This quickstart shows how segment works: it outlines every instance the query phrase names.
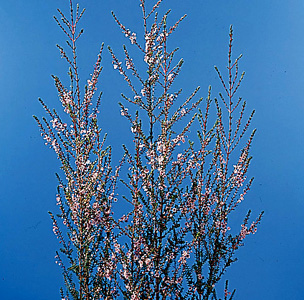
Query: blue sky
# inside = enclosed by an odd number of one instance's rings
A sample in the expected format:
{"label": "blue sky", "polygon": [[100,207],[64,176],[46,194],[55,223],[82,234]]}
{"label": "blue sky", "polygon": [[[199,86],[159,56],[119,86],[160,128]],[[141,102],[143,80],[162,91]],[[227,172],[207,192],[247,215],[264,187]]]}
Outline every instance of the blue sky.
{"label": "blue sky", "polygon": [[[252,188],[238,212],[243,215],[250,207],[255,215],[265,209],[265,215],[256,235],[248,237],[238,254],[239,261],[226,273],[232,287],[237,289],[236,300],[250,300],[263,299],[272,300],[289,299],[298,300],[303,299],[304,258],[303,253],[304,186],[303,181],[304,159],[304,117],[304,2],[300,0],[196,0],[164,0],[163,9],[172,8],[171,23],[184,14],[188,15],[172,38],[171,45],[180,47],[179,56],[184,58],[185,62],[181,76],[185,96],[200,84],[201,88],[200,95],[206,97],[208,85],[212,85],[213,96],[217,95],[221,88],[214,69],[215,64],[223,71],[227,62],[228,33],[230,24],[234,25],[234,55],[244,54],[239,67],[247,72],[239,93],[248,103],[248,112],[255,108],[256,113],[252,126],[258,130],[252,148],[253,159],[249,173],[256,178]],[[0,120],[1,124],[0,137],[0,295],[3,300],[44,300],[59,299],[58,289],[61,284],[61,272],[54,262],[55,251],[58,246],[47,211],[56,212],[55,197],[57,183],[54,173],[58,171],[58,164],[54,153],[45,146],[32,115],[42,116],[44,113],[37,100],[39,96],[51,107],[58,107],[57,93],[50,75],[55,74],[67,82],[67,69],[56,48],[56,43],[64,45],[65,38],[52,18],[58,7],[68,12],[68,0],[22,0],[8,1],[0,0]],[[80,6],[88,8],[81,24],[85,29],[85,34],[79,44],[79,62],[83,85],[92,71],[101,42],[111,46],[121,58],[123,42],[130,48],[130,43],[121,33],[111,16],[112,9],[126,26],[139,34],[141,29],[140,9],[138,0],[80,0]],[[126,89],[126,85],[111,65],[110,54],[105,50],[103,57],[104,68],[99,86],[103,93],[100,121],[103,131],[109,133],[108,142],[114,146],[114,158],[118,158],[122,152],[119,144],[127,142],[129,134],[119,110],[120,93]]]}

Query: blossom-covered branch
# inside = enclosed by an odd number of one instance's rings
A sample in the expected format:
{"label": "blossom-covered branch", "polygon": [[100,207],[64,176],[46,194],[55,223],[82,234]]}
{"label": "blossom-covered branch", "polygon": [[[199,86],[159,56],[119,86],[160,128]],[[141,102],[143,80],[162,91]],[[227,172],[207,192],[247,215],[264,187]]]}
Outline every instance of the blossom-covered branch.
{"label": "blossom-covered branch", "polygon": [[107,299],[116,295],[116,288],[114,284],[116,261],[111,255],[111,245],[113,224],[111,207],[115,196],[115,188],[119,167],[113,175],[111,164],[111,148],[105,146],[105,135],[102,135],[97,119],[99,109],[101,94],[94,101],[98,80],[102,69],[101,64],[102,45],[92,74],[83,91],[80,87],[77,59],[76,42],[84,30],[77,31],[77,26],[84,12],[80,12],[77,4],[76,13],[70,0],[70,18],[67,18],[59,9],[60,21],[55,17],[56,22],[68,38],[67,44],[71,53],[70,56],[62,47],[58,46],[62,57],[67,61],[69,67],[70,87],[66,88],[57,76],[53,76],[64,114],[59,113],[55,110],[51,111],[41,99],[39,100],[50,118],[40,120],[34,116],[41,130],[41,134],[49,146],[55,151],[61,163],[63,175],[57,175],[59,183],[56,199],[60,212],[56,217],[50,212],[53,223],[53,230],[61,245],[60,251],[56,255],[56,261],[62,268],[66,290],[61,289],[62,299]]}

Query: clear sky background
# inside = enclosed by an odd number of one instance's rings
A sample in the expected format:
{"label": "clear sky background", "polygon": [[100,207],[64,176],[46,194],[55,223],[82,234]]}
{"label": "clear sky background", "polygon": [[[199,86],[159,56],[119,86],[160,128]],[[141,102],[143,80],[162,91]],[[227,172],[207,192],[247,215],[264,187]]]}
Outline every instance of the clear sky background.
{"label": "clear sky background", "polygon": [[[253,109],[257,109],[252,128],[258,128],[252,149],[253,160],[251,164],[250,175],[255,177],[253,187],[238,211],[243,215],[250,207],[256,217],[261,210],[265,210],[264,217],[256,235],[247,237],[245,244],[238,252],[239,261],[231,267],[226,276],[230,281],[230,286],[237,289],[236,300],[270,300],[303,300],[304,257],[303,253],[304,187],[303,183],[304,155],[304,4],[303,0],[164,0],[163,9],[172,8],[171,23],[184,14],[188,15],[174,35],[170,45],[180,47],[179,57],[184,57],[185,63],[180,77],[185,97],[197,86],[201,86],[200,96],[206,97],[209,84],[213,86],[213,97],[222,89],[214,69],[214,64],[224,71],[227,61],[228,36],[230,23],[234,25],[234,58],[243,52],[240,69],[247,72],[239,93],[248,103],[248,114]],[[50,75],[58,75],[67,83],[67,68],[55,45],[64,45],[65,37],[55,23],[53,17],[58,7],[68,13],[68,0],[0,0],[0,194],[0,298],[7,300],[50,300],[59,299],[59,288],[62,284],[60,268],[54,263],[55,252],[59,245],[52,231],[52,225],[47,211],[57,212],[55,197],[57,183],[54,173],[58,171],[58,164],[54,152],[45,146],[32,115],[43,116],[44,112],[37,100],[39,96],[51,107],[59,107],[56,90]],[[142,29],[139,0],[80,0],[80,6],[88,8],[80,25],[85,28],[85,34],[79,43],[79,62],[83,85],[91,73],[101,42],[111,46],[122,60],[122,43],[130,47],[130,42],[121,34],[110,13],[112,9],[126,26],[140,35]],[[130,134],[125,119],[121,117],[118,103],[121,92],[126,90],[126,85],[118,73],[113,70],[109,53],[105,51],[103,57],[104,68],[99,86],[103,93],[100,120],[103,131],[109,133],[108,143],[113,144],[115,160],[122,154],[120,143],[126,143]]]}

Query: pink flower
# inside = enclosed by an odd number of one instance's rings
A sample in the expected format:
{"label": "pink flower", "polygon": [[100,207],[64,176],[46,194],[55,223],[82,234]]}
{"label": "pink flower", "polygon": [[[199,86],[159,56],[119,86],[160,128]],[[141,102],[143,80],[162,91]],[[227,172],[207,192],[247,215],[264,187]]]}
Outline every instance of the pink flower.
{"label": "pink flower", "polygon": [[136,33],[132,33],[129,37],[132,45],[133,44],[136,42]]}
{"label": "pink flower", "polygon": [[124,116],[128,115],[128,108],[123,108],[121,111],[121,115]]}
{"label": "pink flower", "polygon": [[171,81],[174,75],[175,74],[171,73],[168,75],[168,80]]}
{"label": "pink flower", "polygon": [[146,96],[146,88],[143,88],[141,91],[142,96]]}

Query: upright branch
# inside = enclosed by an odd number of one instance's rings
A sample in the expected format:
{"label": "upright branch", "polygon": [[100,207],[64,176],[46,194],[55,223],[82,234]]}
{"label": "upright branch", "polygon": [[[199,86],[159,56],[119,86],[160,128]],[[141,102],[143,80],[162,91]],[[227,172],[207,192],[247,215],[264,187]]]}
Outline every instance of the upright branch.
{"label": "upright branch", "polygon": [[70,18],[66,17],[59,9],[60,19],[54,17],[58,25],[67,37],[67,45],[71,54],[65,51],[63,47],[57,45],[62,57],[66,60],[69,68],[70,85],[67,89],[57,76],[52,76],[64,111],[59,113],[55,110],[50,110],[43,101],[39,99],[49,118],[40,120],[34,115],[46,144],[54,150],[61,164],[63,175],[57,175],[59,183],[56,199],[61,213],[56,216],[50,213],[53,224],[53,230],[61,245],[60,251],[56,252],[56,262],[61,266],[65,284],[65,290],[61,289],[61,299],[87,300],[92,299],[114,299],[116,294],[116,288],[114,284],[116,264],[115,258],[111,256],[112,251],[113,221],[111,208],[115,195],[115,188],[119,167],[113,175],[111,164],[111,147],[105,147],[105,139],[98,124],[97,117],[101,97],[101,93],[94,101],[98,80],[102,69],[101,64],[102,45],[91,76],[82,92],[79,79],[76,44],[84,30],[77,31],[77,26],[85,10],[80,11],[77,4],[76,13],[70,0]]}
{"label": "upright branch", "polygon": [[[185,216],[189,223],[189,231],[192,237],[190,244],[192,248],[194,261],[185,271],[187,282],[189,299],[217,299],[217,291],[216,286],[229,266],[236,261],[235,252],[242,244],[245,237],[256,232],[257,226],[261,219],[263,211],[254,222],[248,223],[252,211],[247,212],[238,234],[232,234],[234,224],[231,220],[232,213],[243,200],[245,195],[250,189],[253,179],[247,180],[247,173],[251,158],[249,152],[255,130],[250,135],[246,143],[240,150],[239,160],[233,162],[232,157],[236,156],[236,150],[248,129],[254,114],[254,110],[242,127],[246,102],[240,98],[234,102],[234,97],[244,76],[244,71],[239,78],[238,65],[241,55],[232,64],[232,50],[233,32],[230,26],[228,58],[228,85],[225,81],[217,67],[215,67],[227,96],[220,95],[220,101],[215,99],[217,114],[216,124],[208,131],[207,122],[209,114],[210,100],[207,102],[205,115],[201,111],[198,115],[200,126],[198,133],[201,147],[198,151],[194,152],[196,166],[191,172],[191,185],[186,194],[191,208]],[[228,299],[228,282],[224,294],[224,299]],[[239,109],[239,114],[234,124],[235,114]],[[233,298],[234,292],[229,298]]]}
{"label": "upright branch", "polygon": [[[131,114],[125,104],[120,103],[121,113],[129,121],[133,137],[133,146],[131,150],[124,146],[129,173],[121,181],[129,189],[129,195],[123,198],[134,207],[120,219],[124,232],[122,236],[123,240],[128,240],[128,248],[117,250],[117,259],[120,263],[121,267],[120,277],[124,284],[121,290],[126,299],[163,299],[180,298],[182,294],[182,269],[189,251],[186,247],[185,239],[186,227],[180,223],[183,209],[183,186],[189,171],[188,161],[192,151],[192,144],[181,146],[185,143],[190,127],[196,118],[195,110],[201,102],[203,98],[193,101],[199,87],[181,104],[177,104],[183,90],[172,91],[174,81],[181,71],[183,60],[176,61],[175,56],[178,49],[168,50],[168,40],[185,16],[181,18],[172,26],[166,25],[170,10],[161,17],[158,16],[157,9],[162,1],[158,1],[149,12],[144,1],[140,1],[142,10],[144,35],[145,44],[141,46],[135,38],[137,35],[120,22],[113,12],[114,19],[122,31],[139,50],[139,54],[143,56],[143,62],[146,68],[146,73],[141,75],[126,46],[123,47],[125,56],[125,65],[118,59],[113,50],[109,47],[114,69],[118,70],[130,88],[131,96],[122,94],[123,99],[134,105],[138,110],[135,114]],[[181,119],[185,123],[184,127],[179,126]]]}

